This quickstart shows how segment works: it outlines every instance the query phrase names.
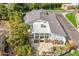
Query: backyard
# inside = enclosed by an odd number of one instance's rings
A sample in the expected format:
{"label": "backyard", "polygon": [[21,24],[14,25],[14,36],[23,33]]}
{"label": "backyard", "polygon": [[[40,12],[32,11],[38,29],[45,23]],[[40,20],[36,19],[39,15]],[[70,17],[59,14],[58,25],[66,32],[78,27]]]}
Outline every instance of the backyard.
{"label": "backyard", "polygon": [[69,13],[65,15],[72,24],[76,27],[77,27],[77,25],[75,15],[74,13]]}

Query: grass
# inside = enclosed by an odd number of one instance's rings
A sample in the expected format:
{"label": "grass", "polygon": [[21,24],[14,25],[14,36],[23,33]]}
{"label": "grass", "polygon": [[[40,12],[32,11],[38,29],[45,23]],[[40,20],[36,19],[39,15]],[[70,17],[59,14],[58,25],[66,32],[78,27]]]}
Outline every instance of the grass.
{"label": "grass", "polygon": [[71,23],[77,28],[77,25],[75,15],[74,13],[68,13],[70,14],[66,14],[66,16]]}
{"label": "grass", "polygon": [[61,8],[54,8],[52,9],[48,9],[51,10],[65,10]]}
{"label": "grass", "polygon": [[64,56],[79,56],[79,51],[77,50],[72,53],[69,53]]}

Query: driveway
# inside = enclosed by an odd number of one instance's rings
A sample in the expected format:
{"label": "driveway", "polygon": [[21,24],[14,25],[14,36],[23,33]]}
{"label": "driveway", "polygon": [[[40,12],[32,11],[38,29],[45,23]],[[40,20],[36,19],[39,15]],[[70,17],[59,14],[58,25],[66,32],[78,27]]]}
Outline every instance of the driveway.
{"label": "driveway", "polygon": [[61,26],[62,26],[69,37],[70,39],[74,40],[75,44],[77,44],[78,45],[78,49],[79,47],[79,32],[68,22],[62,14],[56,14],[56,17],[59,22],[60,22]]}

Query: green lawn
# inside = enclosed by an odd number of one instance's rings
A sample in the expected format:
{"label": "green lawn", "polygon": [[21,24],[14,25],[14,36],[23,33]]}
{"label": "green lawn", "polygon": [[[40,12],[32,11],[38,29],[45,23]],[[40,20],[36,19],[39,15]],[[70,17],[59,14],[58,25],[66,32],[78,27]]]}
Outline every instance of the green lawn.
{"label": "green lawn", "polygon": [[79,51],[77,49],[75,52],[66,54],[65,56],[79,56]]}
{"label": "green lawn", "polygon": [[48,9],[51,10],[65,10],[61,8],[54,8],[52,9]]}
{"label": "green lawn", "polygon": [[76,27],[77,27],[77,25],[75,15],[74,13],[68,13],[70,14],[66,14],[66,16],[71,23]]}

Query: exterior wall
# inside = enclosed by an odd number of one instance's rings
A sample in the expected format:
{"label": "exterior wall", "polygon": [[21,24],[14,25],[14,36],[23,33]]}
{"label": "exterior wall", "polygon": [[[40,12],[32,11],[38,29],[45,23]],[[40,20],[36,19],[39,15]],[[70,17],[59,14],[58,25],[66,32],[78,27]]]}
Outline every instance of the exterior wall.
{"label": "exterior wall", "polygon": [[[37,47],[38,43],[34,43],[34,40],[38,40],[40,43],[40,40],[44,42],[46,40],[44,39],[49,39],[49,36],[51,35],[47,34],[48,35],[44,34],[40,35],[42,34],[35,35],[37,34],[32,34],[29,39],[33,47]],[[37,36],[37,37],[36,38],[36,36]],[[46,36],[47,36],[47,37],[46,38]]]}
{"label": "exterior wall", "polygon": [[[45,38],[45,33],[44,36],[43,34],[44,38],[39,38],[41,37],[36,38],[34,37],[38,35],[34,34],[33,35],[31,38],[28,39],[31,41],[31,44],[35,51],[35,55],[44,55],[42,54],[45,52],[48,54],[46,55],[51,55],[52,49],[50,49],[54,47],[52,46],[59,46],[63,47],[66,41],[66,40],[63,36],[59,36],[55,34],[52,34],[52,37],[50,33],[49,38]],[[38,42],[36,43],[34,43],[34,40],[38,40]],[[61,43],[57,43],[55,42],[59,42],[62,41]],[[42,42],[39,40],[44,40]],[[39,36],[41,36],[40,34]],[[37,53],[38,54],[36,54],[36,53]]]}
{"label": "exterior wall", "polygon": [[[52,40],[62,40],[65,45],[67,39],[63,36],[62,36],[55,34],[51,34],[50,40],[51,39]],[[52,39],[52,38],[53,38],[54,39]]]}

